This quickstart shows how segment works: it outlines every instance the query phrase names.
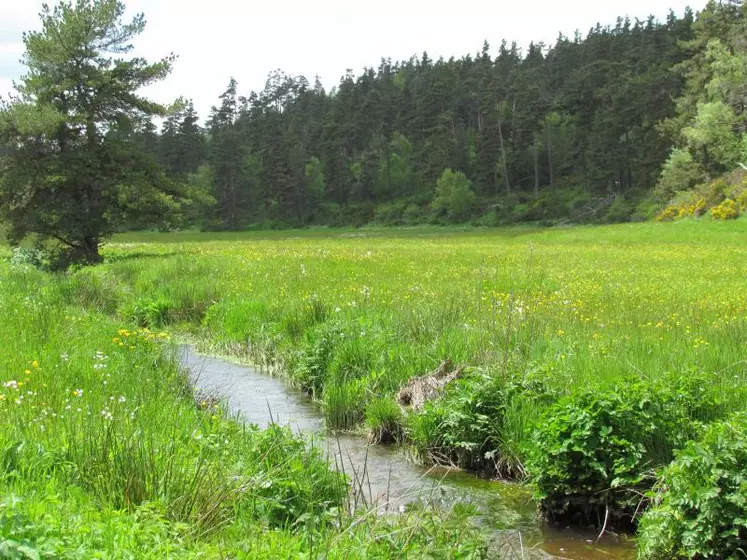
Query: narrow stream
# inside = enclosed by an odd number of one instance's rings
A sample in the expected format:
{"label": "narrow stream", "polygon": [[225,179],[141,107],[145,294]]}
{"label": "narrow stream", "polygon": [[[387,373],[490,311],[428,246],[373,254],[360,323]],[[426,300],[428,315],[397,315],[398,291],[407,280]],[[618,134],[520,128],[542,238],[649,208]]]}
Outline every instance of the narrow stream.
{"label": "narrow stream", "polygon": [[526,558],[539,557],[562,558],[578,560],[617,559],[627,560],[635,557],[632,540],[625,537],[606,536],[596,545],[596,534],[576,530],[551,528],[537,519],[530,493],[520,485],[481,479],[464,472],[445,469],[427,469],[410,462],[397,446],[369,445],[363,438],[348,434],[331,434],[326,431],[322,414],[307,396],[287,386],[281,381],[245,366],[198,354],[190,346],[181,346],[180,359],[197,389],[224,397],[233,411],[248,423],[266,427],[273,422],[289,426],[296,431],[314,434],[314,441],[326,448],[331,463],[343,469],[352,478],[363,481],[363,492],[368,504],[373,500],[380,509],[396,510],[417,499],[431,500],[447,505],[460,501],[473,503],[480,513],[482,522],[494,529],[506,552],[516,550],[515,558],[523,558],[518,548],[524,548]]}

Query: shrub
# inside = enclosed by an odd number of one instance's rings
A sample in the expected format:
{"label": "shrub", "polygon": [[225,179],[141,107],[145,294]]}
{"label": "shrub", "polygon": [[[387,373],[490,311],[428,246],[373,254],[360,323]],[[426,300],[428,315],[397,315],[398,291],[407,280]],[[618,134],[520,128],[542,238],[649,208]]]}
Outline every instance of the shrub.
{"label": "shrub", "polygon": [[680,211],[678,207],[670,205],[663,210],[656,216],[655,221],[659,222],[663,222],[672,221],[678,218],[680,214]]}
{"label": "shrub", "polygon": [[674,149],[663,167],[662,173],[656,188],[656,192],[661,200],[668,200],[678,192],[691,189],[704,179],[704,174],[689,152],[684,150]]}
{"label": "shrub", "polygon": [[625,222],[630,220],[636,206],[636,198],[634,197],[616,196],[614,200],[602,218],[602,222],[607,223]]}
{"label": "shrub", "polygon": [[534,482],[542,513],[549,519],[601,525],[609,513],[609,521],[632,524],[642,496],[653,484],[652,470],[672,460],[673,451],[695,435],[699,420],[713,418],[719,409],[713,397],[706,392],[707,380],[701,375],[668,375],[657,381],[631,381],[618,384],[601,391],[590,389],[562,400],[548,410],[534,435],[533,450],[529,458],[529,473]]}
{"label": "shrub", "polygon": [[17,267],[29,266],[37,268],[41,268],[44,263],[44,256],[40,250],[32,248],[14,247],[12,253],[10,261],[12,266]]}
{"label": "shrub", "polygon": [[463,221],[469,218],[475,205],[476,197],[472,189],[471,181],[462,172],[445,169],[438,181],[436,187],[436,194],[432,204],[432,209],[436,215],[445,215],[448,221],[453,222]]}
{"label": "shrub", "polygon": [[[471,375],[450,385],[442,398],[427,404],[423,413],[413,416],[410,420],[411,437],[422,458],[432,461],[458,465],[463,468],[487,472],[511,478],[522,478],[525,472],[523,464],[526,444],[534,427],[535,412],[548,400],[548,392],[542,384],[523,381],[513,381],[487,375]],[[530,400],[532,406],[524,406]]]}
{"label": "shrub", "polygon": [[702,192],[704,197],[706,207],[710,208],[718,205],[727,198],[727,191],[730,190],[730,186],[726,179],[721,177],[697,189]]}
{"label": "shrub", "polygon": [[357,204],[351,204],[341,207],[337,216],[333,218],[329,225],[334,227],[347,226],[362,227],[373,220],[376,206],[372,203],[365,202]]}
{"label": "shrub", "polygon": [[410,204],[406,205],[403,216],[406,224],[411,225],[417,224],[423,222],[424,218],[424,214],[422,208],[416,204]]}
{"label": "shrub", "polygon": [[245,506],[251,508],[254,516],[262,519],[271,526],[288,527],[307,517],[324,518],[329,510],[341,506],[347,494],[347,483],[341,474],[330,468],[323,449],[309,445],[303,438],[291,433],[290,428],[274,425],[264,430],[251,433],[251,447],[248,451],[248,459],[253,458],[255,471],[246,488]]}
{"label": "shrub", "polygon": [[739,207],[735,201],[731,199],[726,199],[720,204],[712,209],[712,215],[715,220],[729,220],[736,219],[740,213]]}
{"label": "shrub", "polygon": [[663,472],[658,483],[659,493],[655,496],[653,505],[645,514],[640,524],[638,545],[639,557],[645,560],[698,559],[731,559],[744,558],[747,547],[747,415],[741,414],[729,420],[711,426],[700,441],[689,443]]}
{"label": "shrub", "polygon": [[383,225],[402,225],[403,221],[403,216],[405,208],[405,204],[400,201],[381,204],[377,206],[374,212],[374,222]]}
{"label": "shrub", "polygon": [[747,211],[747,188],[741,192],[737,198],[736,201],[738,204],[741,211]]}

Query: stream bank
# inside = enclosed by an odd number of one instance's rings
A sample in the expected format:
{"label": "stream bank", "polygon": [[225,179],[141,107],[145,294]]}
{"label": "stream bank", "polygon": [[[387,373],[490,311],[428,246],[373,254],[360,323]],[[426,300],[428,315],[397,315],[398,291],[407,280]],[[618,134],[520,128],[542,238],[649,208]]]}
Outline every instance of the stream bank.
{"label": "stream bank", "polygon": [[326,451],[332,464],[345,471],[358,487],[357,503],[366,507],[374,505],[382,511],[395,511],[418,499],[448,506],[458,502],[471,503],[478,509],[480,521],[495,531],[496,539],[507,556],[523,557],[521,550],[534,550],[539,556],[585,560],[615,559],[627,560],[635,557],[632,540],[627,537],[606,536],[596,545],[596,534],[568,528],[552,528],[541,522],[536,515],[536,508],[527,489],[519,484],[482,479],[462,471],[438,468],[424,468],[409,461],[403,450],[395,446],[371,445],[364,438],[344,433],[333,434],[326,431],[322,413],[307,396],[283,383],[250,367],[214,357],[200,355],[191,346],[185,345],[178,348],[180,362],[187,371],[193,384],[199,391],[224,398],[230,409],[246,423],[266,427],[273,423],[290,426],[293,430],[312,435],[312,444],[322,446]]}

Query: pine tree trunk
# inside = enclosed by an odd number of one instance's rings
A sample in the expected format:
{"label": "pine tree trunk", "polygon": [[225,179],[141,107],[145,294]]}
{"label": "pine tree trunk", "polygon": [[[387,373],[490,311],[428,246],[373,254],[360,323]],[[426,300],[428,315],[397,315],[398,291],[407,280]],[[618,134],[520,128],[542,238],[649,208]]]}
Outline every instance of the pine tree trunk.
{"label": "pine tree trunk", "polygon": [[549,181],[549,185],[551,190],[553,189],[554,185],[553,162],[552,159],[552,146],[549,123],[546,123],[546,135],[547,147],[548,159]]}
{"label": "pine tree trunk", "polygon": [[504,177],[506,188],[506,192],[507,196],[509,195],[511,190],[508,172],[507,161],[504,140],[501,123],[499,120],[498,127],[502,158]]}
{"label": "pine tree trunk", "polygon": [[539,142],[535,141],[533,149],[534,171],[534,180],[535,178],[534,186],[534,190],[535,198],[539,198],[539,185],[540,181],[539,174],[539,148],[538,143]]}

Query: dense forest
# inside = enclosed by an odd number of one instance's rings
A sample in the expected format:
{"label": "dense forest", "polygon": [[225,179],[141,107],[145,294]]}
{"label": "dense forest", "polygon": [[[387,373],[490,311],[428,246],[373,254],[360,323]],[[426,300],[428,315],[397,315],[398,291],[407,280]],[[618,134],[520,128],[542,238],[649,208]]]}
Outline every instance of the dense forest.
{"label": "dense forest", "polygon": [[[585,35],[560,36],[552,46],[534,42],[526,49],[504,42],[496,50],[486,43],[478,54],[434,61],[425,53],[400,62],[385,60],[357,75],[350,71],[328,92],[319,81],[273,71],[262,91],[241,96],[240,85],[232,79],[209,115],[198,115],[189,99],[182,99],[173,105],[159,127],[148,116],[109,131],[141,148],[164,169],[169,179],[201,194],[178,222],[198,224],[207,229],[242,229],[248,227],[295,227],[313,224],[337,225],[443,223],[494,225],[519,222],[604,222],[651,218],[679,194],[734,170],[743,159],[747,98],[747,46],[743,40],[746,9],[742,1],[709,2],[700,12],[670,13],[666,21],[618,19],[614,26],[597,25]],[[147,227],[144,216],[134,212],[126,227]]]}

